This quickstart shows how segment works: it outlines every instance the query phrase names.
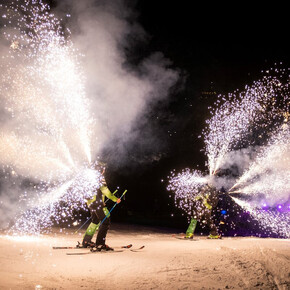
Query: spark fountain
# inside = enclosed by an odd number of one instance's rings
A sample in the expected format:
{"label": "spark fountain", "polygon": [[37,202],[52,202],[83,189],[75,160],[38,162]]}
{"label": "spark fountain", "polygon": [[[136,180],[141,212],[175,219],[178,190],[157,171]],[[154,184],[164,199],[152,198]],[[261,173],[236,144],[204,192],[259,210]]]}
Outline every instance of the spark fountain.
{"label": "spark fountain", "polygon": [[91,145],[95,122],[89,111],[90,102],[86,96],[84,83],[85,79],[81,67],[81,55],[70,40],[70,32],[62,28],[60,22],[50,11],[50,7],[42,1],[25,0],[23,1],[14,1],[6,5],[1,5],[2,17],[4,23],[4,36],[10,45],[7,55],[2,56],[1,69],[2,74],[0,87],[1,97],[1,113],[5,122],[1,121],[0,150],[0,162],[3,166],[3,173],[7,179],[17,176],[29,180],[36,185],[32,188],[27,188],[21,192],[16,221],[10,232],[33,233],[41,233],[54,223],[66,222],[72,215],[73,211],[84,207],[87,195],[91,193],[94,186],[100,185],[100,173],[90,167],[92,159]]}
{"label": "spark fountain", "polygon": [[[290,180],[289,143],[289,103],[289,79],[288,70],[274,68],[265,72],[261,79],[248,86],[241,92],[237,91],[227,96],[219,96],[217,101],[211,109],[211,118],[206,121],[207,125],[203,132],[205,143],[205,150],[208,160],[207,164],[209,172],[208,176],[199,171],[187,169],[180,173],[172,172],[169,181],[168,190],[175,192],[175,203],[190,216],[192,212],[193,200],[204,185],[208,182],[218,189],[224,188],[229,191],[230,197],[241,207],[260,223],[262,229],[266,232],[272,232],[284,237],[290,237],[289,224],[289,211],[282,213],[278,211],[265,211],[262,205],[266,202],[273,205],[289,201]],[[241,156],[250,160],[248,167],[238,179],[228,176],[221,176],[220,172],[227,167],[229,160],[243,149],[247,149],[251,152],[255,152],[254,157]],[[238,161],[230,160],[233,164]]]}
{"label": "spark fountain", "polygon": [[181,208],[190,216],[192,211],[194,199],[198,194],[201,187],[205,184],[209,182],[208,177],[204,176],[201,171],[195,170],[191,170],[187,168],[180,173],[175,174],[175,170],[171,173],[171,177],[169,180],[169,184],[167,188],[169,190],[175,192],[175,206]]}

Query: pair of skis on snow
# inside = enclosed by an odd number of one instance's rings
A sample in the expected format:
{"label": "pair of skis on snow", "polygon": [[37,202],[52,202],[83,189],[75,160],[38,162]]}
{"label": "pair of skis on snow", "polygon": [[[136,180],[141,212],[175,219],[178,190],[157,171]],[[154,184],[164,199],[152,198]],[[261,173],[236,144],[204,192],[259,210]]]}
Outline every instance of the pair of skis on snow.
{"label": "pair of skis on snow", "polygon": [[53,247],[53,249],[57,250],[58,249],[88,249],[91,251],[87,252],[77,252],[65,253],[68,255],[84,255],[94,253],[113,253],[122,252],[128,249],[133,252],[138,252],[143,249],[144,249],[145,246],[142,246],[138,248],[133,248],[133,245],[131,244],[119,247],[116,247],[116,249],[107,251],[105,250],[100,251],[94,248],[85,248],[79,245],[78,243],[78,245],[74,247],[64,246],[57,247]]}

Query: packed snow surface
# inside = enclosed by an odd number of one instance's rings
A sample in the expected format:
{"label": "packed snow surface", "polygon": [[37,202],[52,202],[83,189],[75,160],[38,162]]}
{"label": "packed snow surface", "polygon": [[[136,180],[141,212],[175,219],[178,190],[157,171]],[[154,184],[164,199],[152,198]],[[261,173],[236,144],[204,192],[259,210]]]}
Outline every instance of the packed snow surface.
{"label": "packed snow surface", "polygon": [[54,250],[52,246],[75,246],[77,241],[81,241],[84,231],[78,234],[74,234],[74,230],[62,230],[56,229],[50,234],[37,237],[13,237],[2,234],[0,238],[0,289],[165,289],[290,289],[290,256],[289,239],[281,239],[250,237],[225,237],[220,240],[209,240],[204,236],[196,236],[196,240],[191,241],[177,239],[173,236],[174,230],[118,224],[113,224],[107,236],[107,244],[115,248],[132,243],[134,249],[144,245],[144,249],[138,252],[134,252],[127,249],[122,252],[108,253],[92,253],[85,255],[65,255],[74,252],[90,252],[86,249]]}

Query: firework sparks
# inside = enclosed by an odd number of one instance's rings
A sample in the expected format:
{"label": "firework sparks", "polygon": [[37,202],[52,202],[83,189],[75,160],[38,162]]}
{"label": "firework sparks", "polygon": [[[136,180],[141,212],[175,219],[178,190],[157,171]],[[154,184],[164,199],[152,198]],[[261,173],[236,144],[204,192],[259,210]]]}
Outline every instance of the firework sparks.
{"label": "firework sparks", "polygon": [[169,180],[169,185],[167,186],[167,190],[175,192],[175,205],[180,208],[181,208],[189,215],[191,215],[192,210],[195,204],[195,197],[199,194],[200,188],[208,182],[208,177],[204,176],[200,171],[196,170],[185,169],[180,173],[176,174],[173,171]]}
{"label": "firework sparks", "polygon": [[241,192],[252,195],[259,193],[264,193],[268,201],[272,199],[275,201],[280,197],[286,196],[286,200],[281,200],[278,202],[285,202],[287,201],[290,185],[290,132],[288,124],[287,126],[281,126],[279,130],[273,134],[268,143],[258,155],[254,162],[250,166],[248,170],[241,176],[233,188],[239,188],[238,192]]}
{"label": "firework sparks", "polygon": [[205,149],[208,159],[209,176],[205,177],[199,172],[187,170],[177,175],[173,173],[169,178],[168,190],[175,192],[176,206],[181,208],[190,216],[192,212],[192,201],[204,183],[210,183],[219,187],[229,188],[229,180],[216,176],[220,169],[222,169],[231,153],[241,149],[255,146],[258,153],[256,160],[251,162],[249,167],[236,182],[231,184],[230,194],[241,192],[251,197],[247,200],[242,200],[236,196],[232,198],[236,203],[246,210],[261,223],[263,229],[270,229],[278,234],[289,237],[289,219],[288,212],[283,214],[261,211],[261,196],[273,205],[278,202],[286,202],[289,198],[290,181],[289,142],[289,78],[286,69],[274,69],[268,70],[261,80],[254,82],[252,86],[247,86],[243,92],[230,94],[226,97],[220,96],[211,112],[212,116],[207,122],[207,126],[203,133],[205,141]]}
{"label": "firework sparks", "polygon": [[290,238],[290,229],[289,231],[290,217],[289,212],[267,211],[266,211],[260,207],[261,208],[254,207],[247,202],[246,202],[234,197],[232,197],[233,200],[258,221],[262,231],[270,236],[273,232],[279,236],[284,236],[282,237]]}
{"label": "firework sparks", "polygon": [[24,192],[20,201],[19,215],[15,224],[12,228],[12,232],[19,231],[23,233],[40,233],[55,222],[60,223],[68,220],[74,211],[84,207],[86,198],[92,193],[93,188],[100,186],[99,179],[100,173],[89,166],[92,160],[91,151],[91,140],[95,122],[89,112],[90,102],[86,96],[84,84],[85,80],[82,70],[80,53],[76,50],[70,39],[69,31],[63,29],[60,21],[50,11],[50,7],[41,1],[23,0],[0,6],[3,11],[2,17],[6,22],[4,26],[4,35],[10,44],[8,54],[2,57],[1,69],[2,75],[0,86],[3,114],[6,118],[5,123],[1,124],[0,147],[0,163],[11,168],[5,171],[39,181],[36,189],[32,192]]}
{"label": "firework sparks", "polygon": [[261,80],[254,82],[252,86],[246,86],[244,92],[229,94],[227,98],[224,96],[220,96],[215,106],[215,110],[211,112],[213,116],[207,122],[207,128],[203,131],[205,142],[205,148],[208,158],[208,165],[210,174],[214,174],[223,164],[226,154],[236,149],[244,148],[256,143],[258,139],[262,139],[265,134],[271,133],[271,128],[276,126],[280,123],[286,109],[282,110],[277,106],[278,102],[283,107],[287,106],[288,95],[289,91],[288,86],[288,82],[283,81],[284,77],[284,71],[279,72],[282,76],[280,80],[278,76],[264,76]]}
{"label": "firework sparks", "polygon": [[18,159],[29,168],[26,164],[31,162],[30,154],[35,159],[41,159],[42,163],[53,159],[58,161],[62,168],[66,165],[70,169],[76,168],[76,163],[82,164],[84,160],[91,162],[90,143],[91,132],[94,121],[89,114],[89,102],[85,95],[84,80],[79,61],[80,56],[74,48],[68,37],[65,38],[59,21],[49,11],[49,6],[39,1],[27,1],[22,4],[16,2],[15,7],[5,7],[9,13],[5,14],[9,22],[17,21],[16,32],[5,36],[12,42],[8,63],[5,68],[1,84],[3,102],[13,127],[12,137],[2,134],[2,142],[8,139],[11,150],[21,146],[28,149],[22,151],[22,159],[12,154],[11,159],[2,163],[16,165],[12,164]]}
{"label": "firework sparks", "polygon": [[10,230],[10,232],[17,232],[20,228],[22,233],[38,233],[48,231],[53,224],[70,223],[68,222],[76,223],[73,220],[74,213],[86,207],[86,201],[92,197],[95,189],[101,186],[101,179],[103,178],[100,172],[96,170],[88,168],[83,168],[74,177],[60,185],[57,185],[48,189],[44,186],[38,190],[37,190],[35,198],[30,197],[27,205],[28,209],[20,208],[20,212],[15,224]]}

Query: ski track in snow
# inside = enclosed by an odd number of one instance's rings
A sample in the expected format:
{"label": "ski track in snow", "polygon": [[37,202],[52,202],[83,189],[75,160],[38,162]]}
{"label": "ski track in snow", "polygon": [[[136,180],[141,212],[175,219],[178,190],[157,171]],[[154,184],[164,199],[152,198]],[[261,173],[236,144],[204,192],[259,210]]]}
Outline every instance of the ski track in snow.
{"label": "ski track in snow", "polygon": [[123,252],[111,254],[97,254],[74,256],[67,256],[66,253],[80,250],[71,249],[65,250],[53,250],[51,246],[74,246],[82,237],[83,233],[77,236],[73,235],[73,230],[67,230],[63,233],[56,232],[39,238],[35,241],[23,241],[0,236],[0,289],[35,289],[36,285],[41,285],[43,289],[163,289],[285,289],[290,289],[290,263],[289,240],[262,238],[227,237],[220,240],[209,240],[203,236],[199,236],[197,241],[184,241],[173,238],[169,231],[163,229],[115,224],[108,233],[107,242],[112,248],[132,243],[135,248],[145,244],[144,249],[139,252],[133,252],[126,248]]}

